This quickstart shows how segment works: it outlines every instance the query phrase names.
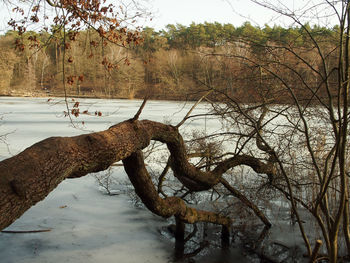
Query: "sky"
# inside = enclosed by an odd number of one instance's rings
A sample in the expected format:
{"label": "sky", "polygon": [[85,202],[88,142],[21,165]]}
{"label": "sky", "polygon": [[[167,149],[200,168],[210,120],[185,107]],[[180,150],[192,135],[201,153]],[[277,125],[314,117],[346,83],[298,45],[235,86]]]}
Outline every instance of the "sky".
{"label": "sky", "polygon": [[[276,24],[287,27],[293,22],[289,19],[279,16],[275,13],[255,4],[250,0],[161,0],[141,0],[144,4],[146,8],[152,12],[153,21],[142,22],[142,26],[152,27],[158,30],[164,29],[167,24],[176,24],[189,25],[193,22],[197,23],[210,22],[230,23],[236,26],[240,26],[246,21],[250,21],[253,25],[262,27],[266,24],[272,26]],[[288,5],[288,8],[295,10],[299,8],[303,8],[312,6],[321,0],[270,0],[267,2],[279,3],[279,5]],[[3,5],[4,0],[0,2],[0,32],[5,32],[9,29],[7,25],[10,11],[7,7]],[[334,21],[327,21],[323,25],[328,25]],[[118,4],[118,1],[112,0],[113,3]],[[124,2],[133,0],[123,0]]]}
{"label": "sky", "polygon": [[[266,23],[270,26],[279,25],[286,27],[292,25],[293,21],[289,18],[280,15],[264,7],[258,5],[250,0],[179,0],[175,1],[169,0],[148,0],[151,4],[154,17],[153,21],[146,24],[157,29],[162,29],[168,24],[178,24],[189,25],[193,22],[197,23],[210,22],[230,23],[235,26],[239,26],[248,21],[255,26],[263,27]],[[301,10],[309,10],[307,18],[302,22],[319,23],[324,26],[334,25],[336,23],[335,19],[330,19],[328,16],[332,10],[324,0],[262,0],[259,2],[267,2],[275,5],[282,9],[287,9],[291,10],[297,14],[301,14]],[[317,17],[321,17],[310,22],[310,17]]]}
{"label": "sky", "polygon": [[228,23],[239,26],[246,21],[249,21],[253,24],[262,26],[266,23],[274,23],[275,15],[267,10],[252,3],[248,0],[181,0],[174,1],[160,0],[153,0],[154,14],[154,19],[149,25],[157,29],[162,29],[168,24],[174,24],[179,23],[185,25],[189,25],[193,22],[197,23],[208,22],[213,22]]}

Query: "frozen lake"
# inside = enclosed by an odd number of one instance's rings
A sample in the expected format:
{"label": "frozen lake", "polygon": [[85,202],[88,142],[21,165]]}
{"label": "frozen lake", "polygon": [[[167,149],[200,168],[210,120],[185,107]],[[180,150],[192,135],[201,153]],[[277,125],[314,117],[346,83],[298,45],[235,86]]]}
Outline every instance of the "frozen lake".
{"label": "frozen lake", "polygon": [[[128,196],[124,194],[109,196],[102,193],[93,174],[77,179],[68,179],[63,182],[43,200],[30,209],[6,230],[31,230],[50,229],[50,232],[20,234],[0,233],[0,263],[42,263],[71,262],[76,263],[95,262],[150,262],[155,263],[172,262],[174,253],[174,239],[161,233],[169,223],[144,209],[136,208]],[[3,159],[16,154],[38,141],[53,136],[71,136],[96,131],[104,130],[115,124],[133,117],[143,101],[84,99],[78,99],[80,112],[86,111],[90,114],[81,114],[78,118],[72,117],[76,127],[73,126],[68,117],[63,117],[66,106],[61,98],[28,98],[0,97],[1,130],[0,134],[6,134],[5,143],[0,143],[0,158]],[[164,101],[148,101],[139,119],[148,119],[177,125],[194,103]],[[275,219],[274,227],[270,234],[270,239],[292,246],[302,243],[295,226],[286,225],[285,215],[286,211],[280,208],[275,211],[271,207],[271,217],[281,218],[278,223]],[[200,262],[259,262],[242,256],[240,246],[235,244],[224,258],[219,249],[214,249],[196,258]],[[182,133],[195,129],[210,131],[219,131],[221,127],[219,121],[202,118],[194,121],[190,120],[182,126]],[[199,104],[192,114],[200,114],[208,111],[206,104]],[[114,175],[122,181],[126,178],[123,168],[113,170]],[[101,111],[102,117],[96,116],[95,111]],[[69,100],[70,108],[77,102]]]}
{"label": "frozen lake", "polygon": [[[68,179],[61,183],[45,200],[40,202],[29,210],[6,230],[30,230],[51,229],[51,232],[19,234],[0,233],[0,262],[5,263],[36,263],[44,262],[49,263],[64,262],[83,263],[92,262],[145,262],[160,263],[172,261],[174,250],[174,241],[159,234],[161,228],[167,226],[167,222],[146,210],[136,208],[125,195],[108,196],[101,193],[94,177],[90,175],[77,179]],[[73,118],[78,128],[74,128],[67,117],[64,117],[65,105],[61,98],[49,100],[44,98],[19,98],[5,97],[0,99],[2,119],[1,134],[7,134],[5,143],[0,144],[0,155],[2,159],[18,153],[38,141],[53,136],[71,136],[86,132],[103,130],[114,124],[133,117],[142,101],[80,99],[80,111],[88,110],[92,115],[82,115],[78,118]],[[146,106],[140,118],[177,124],[185,115],[191,104],[163,101],[149,101]],[[207,110],[200,104],[194,113],[201,113]],[[191,122],[191,127],[203,126],[203,121]],[[95,110],[102,112],[102,118],[94,115]],[[70,101],[71,106],[76,102]]]}
{"label": "frozen lake", "polygon": [[[17,153],[36,142],[43,139],[53,136],[71,136],[96,131],[104,130],[115,124],[133,117],[143,101],[138,100],[121,100],[79,99],[79,103],[80,112],[87,110],[90,114],[81,114],[78,118],[72,117],[74,122],[78,128],[73,128],[68,117],[64,117],[64,112],[66,108],[64,101],[60,98],[47,100],[47,98],[26,98],[0,97],[1,109],[0,108],[1,126],[1,134],[8,134],[7,141],[9,149],[4,145],[0,145],[0,157],[3,158]],[[192,105],[192,103],[161,101],[148,101],[143,111],[140,119],[146,119],[174,124],[180,122]],[[202,113],[206,111],[205,105],[198,105],[194,113]],[[189,122],[192,127],[203,127],[204,119],[203,121]],[[95,111],[101,111],[102,117],[95,116]],[[76,101],[69,100],[70,107],[73,107]]]}

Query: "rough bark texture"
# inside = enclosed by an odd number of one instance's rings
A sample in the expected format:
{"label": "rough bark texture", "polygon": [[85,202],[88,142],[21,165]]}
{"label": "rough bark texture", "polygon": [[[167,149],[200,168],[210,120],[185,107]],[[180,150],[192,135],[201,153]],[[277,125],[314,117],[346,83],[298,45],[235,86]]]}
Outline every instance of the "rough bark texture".
{"label": "rough bark texture", "polygon": [[144,128],[137,122],[133,122],[126,121],[101,132],[71,137],[52,137],[37,143],[15,156],[0,162],[0,229],[5,228],[24,213],[28,209],[36,203],[45,198],[62,181],[67,178],[78,177],[83,176],[89,173],[107,169],[110,165],[117,161],[124,159],[132,153],[149,145],[150,138]]}
{"label": "rough bark texture", "polygon": [[149,210],[156,214],[166,218],[171,216],[175,216],[180,220],[187,223],[204,222],[208,222],[223,225],[230,227],[231,221],[229,218],[216,213],[197,209],[190,207],[188,207],[182,199],[178,197],[170,197],[163,199],[160,197],[144,165],[143,155],[141,151],[133,153],[123,161],[125,169],[138,195]]}
{"label": "rough bark texture", "polygon": [[92,172],[96,172],[104,170],[117,161],[122,160],[126,171],[137,193],[149,210],[163,217],[175,216],[184,222],[191,223],[202,221],[229,226],[231,222],[229,218],[219,214],[188,207],[181,198],[173,197],[162,199],[159,195],[145,167],[141,150],[150,144],[151,139],[166,143],[171,155],[171,167],[174,171],[174,175],[191,191],[199,191],[209,189],[220,182],[222,174],[231,167],[241,164],[248,165],[252,162],[252,166],[255,170],[271,172],[268,166],[262,162],[249,160],[243,156],[238,156],[223,163],[211,172],[204,172],[195,167],[188,162],[185,146],[183,140],[176,127],[146,120],[142,121],[134,120],[129,120],[113,126],[105,131],[72,137],[52,137],[37,143],[15,156],[0,162],[0,229],[7,227],[33,205],[44,198],[62,181],[67,178],[80,177]]}

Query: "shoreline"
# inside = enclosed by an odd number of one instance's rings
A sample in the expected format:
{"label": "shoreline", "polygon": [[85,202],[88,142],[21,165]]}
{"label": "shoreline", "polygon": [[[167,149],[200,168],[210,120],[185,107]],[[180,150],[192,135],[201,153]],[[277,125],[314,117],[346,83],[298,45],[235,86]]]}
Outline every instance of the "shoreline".
{"label": "shoreline", "polygon": [[[96,99],[110,99],[131,100],[143,100],[144,98],[145,97],[140,97],[114,96],[91,94],[67,94],[67,95],[59,93],[51,93],[31,92],[14,92],[10,94],[6,93],[0,94],[0,97],[13,97],[34,98],[55,98],[53,97],[60,98],[75,98]],[[181,100],[180,98],[168,98],[156,97],[152,97],[148,100],[163,101],[189,101],[194,102],[198,100],[193,99],[185,98]]]}
{"label": "shoreline", "polygon": [[[121,96],[112,96],[92,94],[68,94],[65,96],[65,94],[59,93],[54,93],[34,92],[13,92],[10,94],[8,93],[4,94],[0,94],[0,97],[4,97],[33,98],[65,98],[73,99],[71,98],[78,99],[109,99],[114,100],[112,99],[119,100],[139,100],[143,101],[144,97],[136,97],[138,96],[133,97]],[[168,101],[177,102],[175,101],[182,102],[194,102],[198,101],[197,99],[189,98],[171,98],[155,97],[151,97],[147,100],[154,101]]]}

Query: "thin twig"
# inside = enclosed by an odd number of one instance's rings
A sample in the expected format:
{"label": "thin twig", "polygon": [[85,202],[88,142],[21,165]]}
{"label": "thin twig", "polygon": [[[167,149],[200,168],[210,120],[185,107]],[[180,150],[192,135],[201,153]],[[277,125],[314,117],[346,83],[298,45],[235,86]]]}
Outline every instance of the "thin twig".
{"label": "thin twig", "polygon": [[146,96],[143,101],[142,104],[135,115],[131,120],[132,121],[138,120],[139,117],[142,112],[142,111],[145,106],[148,99],[148,96]]}
{"label": "thin twig", "polygon": [[188,112],[181,122],[176,125],[175,127],[178,128],[187,120],[189,116],[198,104],[211,93],[213,92],[213,89],[210,90],[199,99],[192,107]]}
{"label": "thin twig", "polygon": [[43,229],[41,230],[2,230],[1,233],[6,233],[17,234],[32,233],[50,232],[52,230],[50,229]]}
{"label": "thin twig", "polygon": [[316,244],[313,251],[309,261],[309,263],[313,263],[317,261],[317,256],[319,251],[322,244],[322,240],[318,240],[317,239]]}

